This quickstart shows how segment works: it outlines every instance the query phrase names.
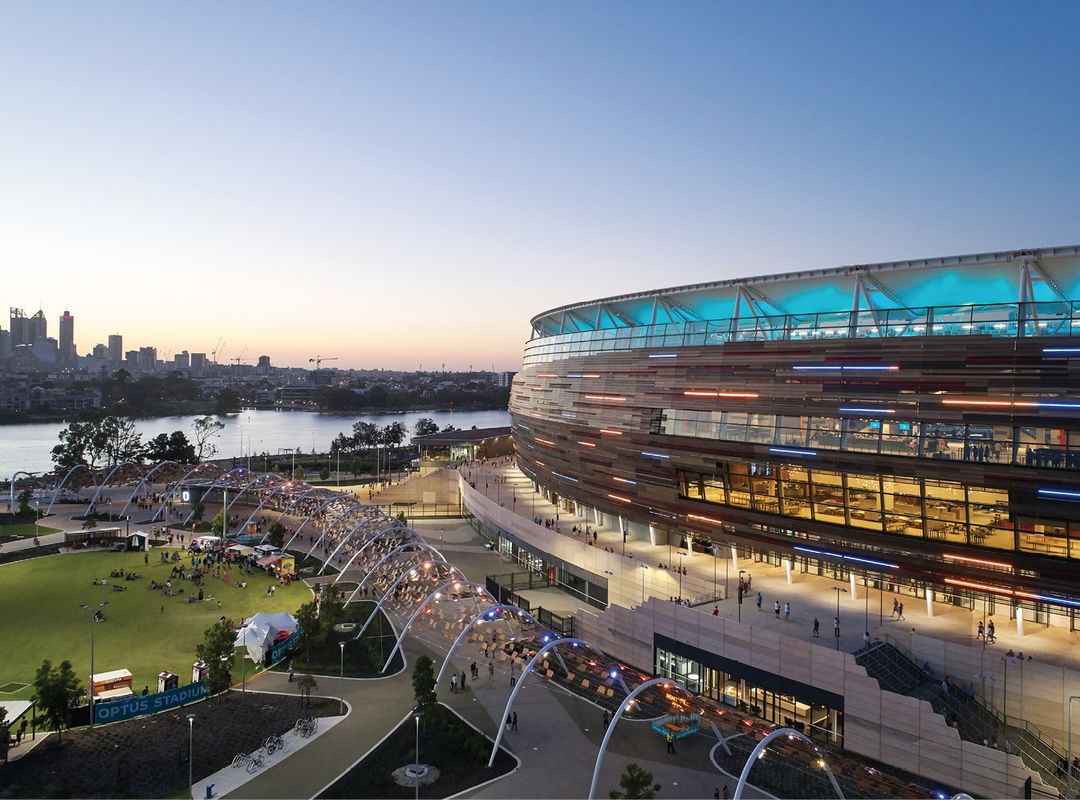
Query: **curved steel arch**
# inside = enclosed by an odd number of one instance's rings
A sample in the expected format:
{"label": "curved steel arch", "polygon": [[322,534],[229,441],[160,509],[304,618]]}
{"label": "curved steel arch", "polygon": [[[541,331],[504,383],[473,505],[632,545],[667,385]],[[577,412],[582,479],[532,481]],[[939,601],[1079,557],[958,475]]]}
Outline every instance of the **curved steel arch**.
{"label": "curved steel arch", "polygon": [[167,460],[158,463],[147,472],[136,486],[118,515],[123,517],[132,501],[138,492],[145,484],[149,477],[164,466],[170,464],[177,465],[178,462]]}
{"label": "curved steel arch", "polygon": [[[381,609],[382,604],[392,591],[407,577],[416,569],[414,566],[402,572],[388,588],[379,599],[371,613],[360,630],[353,638],[359,639]],[[447,567],[449,570],[458,572],[458,574],[463,574],[456,566],[444,561],[433,561],[432,564],[440,564]]]}
{"label": "curved steel arch", "polygon": [[366,542],[355,552],[341,569],[335,577],[333,583],[336,585],[355,559],[365,551],[369,547],[375,543],[396,531],[403,530],[409,531],[409,529],[403,527],[399,524],[383,530]]}
{"label": "curved steel arch", "polygon": [[452,656],[454,652],[477,622],[481,621],[489,614],[495,611],[515,611],[527,617],[536,624],[543,625],[530,614],[520,607],[508,604],[497,604],[485,609],[474,617],[459,634],[451,646],[445,657],[435,680],[436,688],[441,681]]}
{"label": "curved steel arch", "polygon": [[404,637],[411,626],[419,615],[432,599],[449,587],[460,584],[468,585],[480,590],[475,597],[478,606],[480,596],[487,593],[485,588],[474,582],[466,579],[448,581],[431,591],[419,605],[402,628],[396,639],[395,646],[387,658],[380,673],[384,674],[393,657],[399,650]]}
{"label": "curved steel arch", "polygon": [[[780,728],[770,732],[760,741],[750,753],[741,773],[732,800],[741,800],[749,773],[756,762],[759,755],[771,741],[783,735],[798,738],[813,747],[815,751],[820,752],[814,742],[804,734],[791,728]],[[822,759],[825,771],[837,795],[842,800],[846,800],[834,775],[826,762]]]}
{"label": "curved steel arch", "polygon": [[[317,548],[329,532],[347,516],[350,512],[346,511],[340,517],[331,522],[316,541],[312,549]],[[320,508],[324,507],[331,502],[346,500],[347,496],[345,493],[333,493],[328,502],[323,504]]]}
{"label": "curved steel arch", "polygon": [[[286,484],[280,484],[272,489],[263,497],[244,523],[240,527],[241,531],[247,528],[247,527],[266,503],[284,488]],[[259,543],[261,544],[268,534],[267,532]]]}
{"label": "curved steel arch", "polygon": [[533,665],[537,663],[546,652],[562,644],[576,644],[584,646],[603,654],[603,651],[591,643],[572,637],[556,639],[540,648],[523,670],[521,678],[516,684],[508,700],[501,717],[497,720],[498,730],[487,767],[493,766],[505,727],[503,722],[509,714],[515,699],[525,682],[526,676],[533,671]]}
{"label": "curved steel arch", "polygon": [[[321,576],[323,572],[330,562],[341,548],[348,542],[360,527],[371,522],[375,519],[372,515],[365,515],[348,530],[341,540],[337,547],[332,551],[324,562],[317,575]],[[359,508],[364,509],[363,504]]]}
{"label": "curved steel arch", "polygon": [[111,478],[121,467],[129,465],[137,465],[138,462],[128,460],[121,462],[116,465],[112,469],[97,488],[94,494],[88,504],[88,508],[95,506],[100,496],[101,491],[105,488]]}
{"label": "curved steel arch", "polygon": [[[355,595],[373,573],[384,563],[393,556],[409,546],[414,546],[418,543],[416,539],[410,539],[392,550],[380,559],[371,569],[366,572],[364,576],[359,582],[357,587],[345,602],[345,606],[354,599]],[[440,563],[449,564],[444,560],[435,563]],[[422,550],[423,545],[421,542],[420,546]]]}
{"label": "curved steel arch", "polygon": [[9,513],[14,513],[15,505],[15,488],[16,480],[20,475],[28,477],[33,477],[33,473],[22,471],[18,471],[12,475],[10,483]]}
{"label": "curved steel arch", "polygon": [[[305,516],[304,520],[290,539],[286,544],[286,548],[302,531],[315,515],[322,511],[326,506],[340,498],[340,496],[336,495],[328,498],[313,511]],[[309,554],[313,553],[318,543],[322,541],[322,535],[309,550]]]}
{"label": "curved steel arch", "polygon": [[314,488],[312,488],[299,494],[282,510],[275,521],[280,522],[292,508],[304,498],[325,490]]}
{"label": "curved steel arch", "polygon": [[[179,491],[181,486],[192,474],[201,469],[208,467],[220,469],[217,465],[207,464],[203,463],[195,466],[173,484],[172,489],[166,492],[163,501],[155,510],[152,519],[156,519],[162,511],[167,503],[172,501]],[[194,513],[195,507],[199,504],[193,504],[193,510],[185,517],[184,524],[191,518]]]}
{"label": "curved steel arch", "polygon": [[615,712],[608,726],[599,748],[595,763],[588,796],[588,800],[593,800],[600,771],[607,747],[616,725],[625,709],[641,692],[655,685],[664,684],[675,687],[692,697],[692,693],[676,681],[666,678],[657,677],[647,680],[628,693]]}
{"label": "curved steel arch", "polygon": [[46,509],[45,516],[48,516],[54,503],[63,487],[72,474],[80,469],[91,469],[87,464],[77,464],[71,468],[57,486],[54,492],[49,504]]}

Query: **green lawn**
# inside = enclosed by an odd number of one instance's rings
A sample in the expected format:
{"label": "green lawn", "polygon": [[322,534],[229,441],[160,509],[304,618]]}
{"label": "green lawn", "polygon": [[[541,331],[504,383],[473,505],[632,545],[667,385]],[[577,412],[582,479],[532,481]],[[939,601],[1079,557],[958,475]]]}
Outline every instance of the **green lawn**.
{"label": "green lawn", "polygon": [[[249,588],[242,590],[219,579],[206,578],[204,592],[221,600],[188,604],[185,599],[192,584],[180,580],[186,594],[168,599],[148,588],[151,577],[160,582],[169,578],[170,567],[157,563],[158,550],[149,552],[150,564],[144,566],[142,553],[94,552],[51,556],[0,565],[0,606],[5,614],[0,662],[0,686],[12,682],[32,684],[36,669],[46,657],[55,663],[68,658],[86,686],[90,669],[90,625],[88,612],[80,608],[80,603],[96,604],[104,600],[106,621],[95,625],[95,671],[100,672],[125,668],[133,673],[136,693],[146,684],[155,692],[158,673],[166,670],[179,674],[181,686],[190,681],[194,652],[204,630],[223,615],[233,621],[260,611],[292,613],[312,596],[300,581],[287,588],[278,587],[274,598],[265,597],[269,579],[258,569],[247,579]],[[109,571],[122,567],[144,574],[143,580],[118,582],[128,587],[123,593],[112,590]],[[28,699],[34,693],[31,686],[9,694],[0,694],[0,699]],[[109,586],[91,586],[92,579],[106,577]],[[233,676],[240,680],[239,659],[235,660]],[[248,674],[254,669],[249,661]]]}
{"label": "green lawn", "polygon": [[32,523],[18,523],[10,524],[0,525],[0,539],[7,537],[15,537],[24,538],[60,532],[60,529],[40,525],[36,526]]}

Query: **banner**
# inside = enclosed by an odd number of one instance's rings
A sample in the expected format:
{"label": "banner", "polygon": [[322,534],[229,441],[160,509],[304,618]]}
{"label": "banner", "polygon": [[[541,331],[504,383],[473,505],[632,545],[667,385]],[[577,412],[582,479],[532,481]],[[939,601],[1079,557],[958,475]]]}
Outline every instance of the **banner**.
{"label": "banner", "polygon": [[272,647],[269,654],[269,664],[275,664],[280,661],[292,650],[296,647],[300,634],[299,627],[298,630],[285,639]]}
{"label": "banner", "polygon": [[144,696],[136,695],[112,701],[94,703],[94,717],[96,723],[114,722],[178,707],[196,701],[210,694],[209,688],[203,681],[163,692]]}

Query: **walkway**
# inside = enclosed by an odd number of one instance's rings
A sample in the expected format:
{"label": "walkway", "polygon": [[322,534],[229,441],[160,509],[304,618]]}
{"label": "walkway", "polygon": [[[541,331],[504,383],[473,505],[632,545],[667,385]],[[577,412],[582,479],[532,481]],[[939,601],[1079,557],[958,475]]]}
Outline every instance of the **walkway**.
{"label": "walkway", "polygon": [[[624,545],[621,533],[557,508],[532,489],[532,481],[503,458],[498,461],[462,468],[462,474],[488,497],[527,521],[535,517],[558,522],[559,534],[572,537],[572,527],[588,525],[598,531],[596,547],[613,550],[608,565],[613,572],[629,570],[634,581],[641,572],[639,564],[649,565],[644,594],[665,599],[678,595],[678,579],[673,572],[658,570],[658,564],[680,563],[696,585],[715,585],[723,590],[727,567],[730,599],[716,603],[719,615],[737,619],[741,614],[734,596],[739,568],[752,575],[752,591],[742,606],[741,617],[757,626],[807,638],[820,646],[834,647],[832,623],[840,596],[841,648],[851,652],[861,646],[864,630],[873,637],[888,638],[907,651],[910,637],[924,636],[966,645],[979,644],[974,636],[982,613],[939,602],[933,603],[933,617],[927,615],[926,601],[908,594],[865,589],[860,576],[854,597],[848,582],[792,571],[792,583],[788,583],[784,568],[742,559],[732,566],[729,547],[722,550],[718,559],[707,553],[694,553],[633,538]],[[1003,656],[1010,648],[1049,664],[1080,670],[1080,634],[1026,620],[1022,637],[1006,613],[995,617],[997,642],[987,650]],[[773,601],[791,604],[790,620],[775,619]],[[904,603],[904,620],[891,619],[892,602],[895,597]],[[811,639],[814,617],[821,622],[821,639]],[[761,612],[754,603],[758,591],[764,596]],[[704,613],[712,612],[713,603],[699,607]],[[848,591],[835,593],[834,586]]]}

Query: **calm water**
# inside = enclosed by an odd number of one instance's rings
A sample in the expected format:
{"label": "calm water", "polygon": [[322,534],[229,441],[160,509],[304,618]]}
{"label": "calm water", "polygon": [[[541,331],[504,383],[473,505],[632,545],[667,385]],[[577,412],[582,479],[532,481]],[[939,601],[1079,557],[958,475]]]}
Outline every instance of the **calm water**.
{"label": "calm water", "polygon": [[[265,452],[276,455],[281,448],[298,449],[306,453],[328,451],[331,442],[339,433],[350,432],[354,421],[365,420],[381,427],[396,421],[403,423],[411,436],[415,422],[422,417],[430,417],[441,427],[451,424],[462,429],[510,426],[508,411],[465,411],[461,412],[423,411],[392,414],[352,416],[330,415],[299,411],[247,410],[242,412],[218,417],[226,426],[216,441],[219,457],[237,457]],[[44,472],[53,469],[50,453],[66,423],[34,423],[0,426],[0,478],[9,478],[15,471]],[[193,415],[136,420],[136,425],[145,441],[159,434],[181,430],[193,441]]]}

